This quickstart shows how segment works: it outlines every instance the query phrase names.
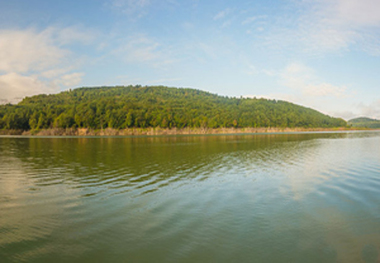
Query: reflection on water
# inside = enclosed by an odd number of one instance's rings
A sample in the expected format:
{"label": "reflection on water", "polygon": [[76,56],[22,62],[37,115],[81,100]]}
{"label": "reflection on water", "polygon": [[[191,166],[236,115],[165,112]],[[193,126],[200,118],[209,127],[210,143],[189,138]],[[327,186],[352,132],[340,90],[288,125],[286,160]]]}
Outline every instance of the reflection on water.
{"label": "reflection on water", "polygon": [[380,258],[380,133],[374,132],[355,133],[282,134],[262,135],[198,136],[118,138],[0,138],[0,257],[11,262],[27,261],[32,262],[70,261],[191,262],[252,262],[377,262]]}

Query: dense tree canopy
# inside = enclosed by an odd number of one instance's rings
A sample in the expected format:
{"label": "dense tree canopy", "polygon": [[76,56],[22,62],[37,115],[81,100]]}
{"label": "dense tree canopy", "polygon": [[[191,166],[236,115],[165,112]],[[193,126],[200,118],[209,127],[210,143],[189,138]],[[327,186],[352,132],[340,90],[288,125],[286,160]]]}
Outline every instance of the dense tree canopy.
{"label": "dense tree canopy", "polygon": [[349,120],[348,123],[350,125],[353,127],[360,128],[372,128],[376,129],[380,128],[380,120],[363,117],[359,117],[361,118],[357,118]]}
{"label": "dense tree canopy", "polygon": [[241,127],[304,127],[308,128],[321,127],[326,128],[347,126],[347,124],[343,119],[333,118],[317,111],[284,101],[250,98],[230,98],[198,90],[181,88],[129,86],[125,87],[115,87],[79,88],[52,95],[40,95],[26,98],[17,105],[0,105],[0,129],[20,129],[25,130],[55,128],[86,128],[99,129],[108,127],[118,129],[135,127],[146,128],[144,127],[179,128],[189,127],[196,128]]}

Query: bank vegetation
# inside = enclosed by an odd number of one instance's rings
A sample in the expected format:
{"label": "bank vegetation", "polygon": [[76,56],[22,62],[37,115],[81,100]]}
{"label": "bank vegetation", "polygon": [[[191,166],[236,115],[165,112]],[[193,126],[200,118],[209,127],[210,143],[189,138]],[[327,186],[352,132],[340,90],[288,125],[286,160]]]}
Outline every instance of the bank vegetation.
{"label": "bank vegetation", "polygon": [[33,134],[49,133],[56,134],[64,133],[77,135],[90,133],[95,135],[112,134],[123,135],[153,133],[165,134],[224,133],[253,131],[277,129],[322,129],[343,128],[347,127],[347,123],[343,119],[331,117],[315,110],[284,101],[259,98],[244,98],[228,97],[193,89],[161,87],[123,86],[119,87],[108,87],[80,88],[50,95],[39,95],[26,98],[16,105],[0,105],[0,129],[5,133],[11,133],[17,131]]}

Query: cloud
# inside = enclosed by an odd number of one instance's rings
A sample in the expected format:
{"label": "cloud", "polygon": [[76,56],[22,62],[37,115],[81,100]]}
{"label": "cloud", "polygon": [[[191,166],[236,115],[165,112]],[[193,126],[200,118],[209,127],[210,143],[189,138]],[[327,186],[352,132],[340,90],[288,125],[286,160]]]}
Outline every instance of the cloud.
{"label": "cloud", "polygon": [[359,117],[367,117],[375,119],[380,119],[380,100],[378,99],[368,103],[359,102],[361,103],[355,103],[351,105],[350,106],[350,110],[348,111],[338,111],[334,112],[335,116],[339,116],[345,119],[346,120],[348,120]]}
{"label": "cloud", "polygon": [[265,69],[261,70],[262,73],[268,76],[272,76],[271,77],[276,75],[277,74],[276,71],[267,69]]}
{"label": "cloud", "polygon": [[62,87],[72,87],[80,83],[82,79],[83,73],[74,73],[63,75],[58,78],[47,81],[42,81],[39,76],[36,75],[26,76],[15,73],[7,73],[9,74],[0,75],[0,104],[11,103],[17,103],[25,97],[30,96],[41,94],[49,94],[58,92]]}
{"label": "cloud", "polygon": [[[287,2],[287,8],[293,10],[293,14],[290,17],[287,12],[274,15],[269,14],[259,19],[254,15],[242,20],[241,25],[248,26],[261,30],[259,40],[255,38],[256,49],[265,50],[270,50],[271,54],[278,52],[280,54],[293,54],[305,56],[324,56],[332,53],[345,52],[352,50],[358,50],[366,52],[371,55],[380,56],[380,6],[377,0],[298,0]],[[254,32],[249,29],[248,33]]]}
{"label": "cloud", "polygon": [[221,28],[225,28],[230,26],[232,23],[232,19],[228,20],[224,22],[223,23],[221,26]]}
{"label": "cloud", "polygon": [[50,79],[54,78],[59,77],[59,76],[64,74],[71,70],[71,67],[67,68],[57,68],[44,71],[40,72],[39,75],[41,78]]}
{"label": "cloud", "polygon": [[248,65],[248,68],[245,72],[246,74],[251,75],[256,75],[262,72],[258,70],[257,67],[256,67],[253,65]]}
{"label": "cloud", "polygon": [[149,12],[149,8],[152,4],[152,2],[156,2],[156,0],[109,0],[106,5],[110,6],[111,8],[112,9],[127,16],[131,21],[136,20],[146,16]]}
{"label": "cloud", "polygon": [[305,94],[306,94],[313,97],[330,96],[340,98],[346,96],[346,89],[348,89],[344,86],[338,87],[340,86],[335,86],[331,84],[327,83],[321,83],[319,84],[310,84],[305,87]]}
{"label": "cloud", "polygon": [[213,20],[219,20],[225,18],[231,11],[231,9],[227,8],[228,9],[223,10],[216,14],[213,18]]}
{"label": "cloud", "polygon": [[252,16],[245,19],[241,24],[243,25],[247,25],[251,24],[256,21],[259,20],[261,20],[267,18],[267,16],[265,15],[261,15],[259,16]]}
{"label": "cloud", "polygon": [[78,27],[68,27],[64,28],[50,27],[41,31],[31,28],[23,30],[0,30],[0,72],[14,72],[23,73],[31,71],[37,72],[51,69],[52,68],[67,62],[72,59],[73,52],[64,46],[77,43],[84,44],[90,44],[96,38],[96,33],[90,30]]}
{"label": "cloud", "polygon": [[148,63],[153,66],[156,67],[162,66],[173,63],[174,60],[171,57],[169,49],[167,49],[157,41],[143,35],[137,35],[120,41],[119,48],[113,51],[113,55],[123,58],[125,62],[129,63],[138,64],[144,64]]}
{"label": "cloud", "polygon": [[84,77],[84,73],[76,72],[74,73],[68,74],[61,76],[59,80],[56,83],[56,84],[61,85],[68,87],[72,87],[78,85],[82,80],[83,75]]}
{"label": "cloud", "polygon": [[71,87],[79,83],[84,73],[71,72],[75,67],[74,65],[79,61],[81,56],[74,53],[67,45],[79,45],[90,44],[94,40],[95,36],[94,32],[78,27],[69,27],[63,28],[53,27],[49,27],[43,30],[38,30],[34,28],[23,29],[3,30],[0,31],[0,91],[2,99],[13,103],[26,96],[34,95],[40,93],[46,93],[56,92],[65,87]]}
{"label": "cloud", "polygon": [[49,93],[57,91],[56,87],[52,87],[48,85],[48,84],[44,82],[39,80],[37,76],[23,76],[16,73],[8,73],[10,74],[0,75],[0,96],[3,100],[2,103],[15,103],[19,101],[26,96],[30,96],[42,93]]}
{"label": "cloud", "polygon": [[177,82],[183,79],[180,78],[163,78],[159,79],[155,79],[147,82],[153,85],[158,85],[156,84],[163,85],[168,85],[168,84]]}
{"label": "cloud", "polygon": [[[343,20],[347,23],[350,23],[355,25],[364,26],[380,26],[380,6],[378,0],[335,0],[335,7],[339,18]],[[327,4],[331,1],[324,0]]]}
{"label": "cloud", "polygon": [[303,96],[318,97],[325,97],[329,96],[331,97],[342,98],[347,96],[347,88],[344,86],[337,86],[329,83],[321,82],[316,76],[312,69],[301,64],[296,63],[292,63],[285,68],[281,74],[281,81],[283,85],[296,91],[301,92]]}
{"label": "cloud", "polygon": [[133,14],[137,12],[142,12],[143,9],[151,4],[151,1],[149,0],[114,0],[112,1],[111,2],[111,6],[120,10],[124,13],[129,14]]}
{"label": "cloud", "polygon": [[[278,83],[276,91],[266,93],[264,92],[259,95],[246,95],[246,97],[252,97],[282,100],[290,102],[315,109],[325,114],[329,114],[331,116],[339,117],[354,116],[351,114],[341,114],[342,104],[348,109],[352,97],[352,93],[345,85],[335,85],[321,79],[313,69],[301,63],[294,62],[289,64],[281,70],[277,71],[276,70],[260,69],[253,72],[258,75],[265,76],[271,79],[276,79]],[[355,109],[351,107],[353,111]]]}
{"label": "cloud", "polygon": [[252,16],[254,17],[250,17],[246,19],[242,22],[242,25],[246,25],[249,24],[258,19],[257,16]]}
{"label": "cloud", "polygon": [[70,26],[72,27],[60,28],[61,29],[53,28],[48,29],[52,31],[51,35],[55,37],[56,41],[60,46],[65,45],[69,45],[77,43],[85,45],[89,45],[92,44],[98,35],[98,33],[94,30],[82,27],[83,26]]}
{"label": "cloud", "polygon": [[357,107],[359,111],[359,115],[355,117],[358,117],[363,116],[378,119],[380,119],[380,100],[376,100],[368,104],[360,103],[355,107]]}
{"label": "cloud", "polygon": [[71,53],[67,50],[65,50],[54,44],[52,37],[48,31],[37,32],[33,29],[28,29],[26,30],[4,30],[0,31],[0,71],[7,72],[19,72],[23,73],[31,70],[38,71],[52,67],[60,63],[62,59],[63,59]]}
{"label": "cloud", "polygon": [[331,114],[332,116],[336,116],[342,118],[347,121],[356,117],[358,117],[358,114],[353,112],[354,111],[332,111]]}
{"label": "cloud", "polygon": [[[183,4],[179,1],[175,0],[106,0],[105,5],[106,7],[110,8],[118,13],[124,14],[132,21],[136,21],[144,17],[150,13],[154,9],[152,8],[158,9],[164,10],[162,11],[168,10],[172,10]],[[193,3],[193,8],[197,5],[196,1],[191,1],[195,3]]]}
{"label": "cloud", "polygon": [[300,17],[299,21],[300,37],[305,46],[310,46],[305,50],[316,50],[327,51],[346,50],[354,46],[366,51],[375,50],[379,48],[379,41],[374,41],[379,38],[380,20],[380,6],[377,0],[323,0],[313,1],[307,0],[302,2],[307,4],[307,11]]}

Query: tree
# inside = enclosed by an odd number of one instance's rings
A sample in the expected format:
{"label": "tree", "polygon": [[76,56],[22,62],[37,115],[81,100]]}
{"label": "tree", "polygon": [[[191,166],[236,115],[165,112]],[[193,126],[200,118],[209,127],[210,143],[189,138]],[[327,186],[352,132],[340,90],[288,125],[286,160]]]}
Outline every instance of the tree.
{"label": "tree", "polygon": [[330,117],[314,110],[302,107],[288,102],[262,99],[238,98],[231,98],[192,89],[169,88],[160,86],[153,87],[131,86],[124,87],[107,87],[81,88],[59,94],[47,95],[40,95],[26,98],[17,105],[6,105],[0,106],[0,128],[11,129],[36,129],[56,127],[67,128],[80,127],[98,129],[108,127],[116,129],[138,127],[144,128],[149,127],[176,128],[191,127],[206,128],[229,127],[339,127],[346,126],[345,120]]}

